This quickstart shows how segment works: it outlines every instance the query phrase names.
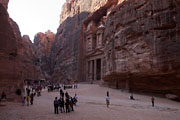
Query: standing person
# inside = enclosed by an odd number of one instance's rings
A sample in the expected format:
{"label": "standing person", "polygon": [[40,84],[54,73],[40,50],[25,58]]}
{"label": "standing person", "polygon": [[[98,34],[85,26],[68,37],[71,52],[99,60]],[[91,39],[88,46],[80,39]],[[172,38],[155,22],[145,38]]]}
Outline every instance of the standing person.
{"label": "standing person", "polygon": [[60,91],[60,97],[62,97],[63,90],[61,88]]}
{"label": "standing person", "polygon": [[33,104],[34,94],[32,92],[30,96],[30,102],[32,106]]}
{"label": "standing person", "polygon": [[151,102],[152,100],[152,107],[154,107],[154,103],[155,99],[152,95]]}
{"label": "standing person", "polygon": [[72,97],[71,96],[70,104],[71,110],[74,111],[73,107],[74,101]]}
{"label": "standing person", "polygon": [[78,100],[77,94],[75,94],[74,98],[73,96],[74,105],[76,106],[76,104]]}
{"label": "standing person", "polygon": [[108,109],[110,102],[109,92],[107,91],[106,104]]}
{"label": "standing person", "polygon": [[66,106],[66,113],[69,112],[70,112],[69,107],[69,97],[70,96],[66,97],[65,108]]}
{"label": "standing person", "polygon": [[55,97],[54,104],[54,112],[55,114],[59,114],[58,107],[59,103],[57,99],[57,97]]}
{"label": "standing person", "polygon": [[30,98],[29,94],[26,98],[27,106],[29,106]]}
{"label": "standing person", "polygon": [[64,112],[65,112],[64,105],[64,98],[62,96],[60,99],[60,107],[61,113]]}
{"label": "standing person", "polygon": [[25,104],[25,101],[26,97],[22,96],[22,106],[26,105]]}

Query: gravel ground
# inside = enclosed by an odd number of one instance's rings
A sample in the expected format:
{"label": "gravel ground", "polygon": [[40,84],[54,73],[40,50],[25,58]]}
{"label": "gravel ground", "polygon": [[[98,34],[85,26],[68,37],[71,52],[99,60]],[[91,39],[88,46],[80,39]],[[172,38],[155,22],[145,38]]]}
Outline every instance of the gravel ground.
{"label": "gravel ground", "polygon": [[[68,89],[67,91],[72,97],[76,92],[78,96],[78,102],[74,112],[66,113],[54,114],[53,107],[53,101],[56,96],[59,97],[59,92],[52,92],[48,93],[47,91],[43,91],[41,97],[35,97],[34,105],[30,106],[21,106],[21,104],[15,103],[11,103],[5,102],[6,106],[0,106],[0,120],[180,120],[180,103],[169,100],[163,98],[159,98],[155,97],[155,107],[151,107],[151,97],[149,96],[133,94],[136,100],[129,100],[129,93],[123,92],[114,89],[98,86],[100,85],[83,84],[79,84],[77,89]],[[110,94],[110,107],[108,108],[106,107],[105,100],[107,90]]]}

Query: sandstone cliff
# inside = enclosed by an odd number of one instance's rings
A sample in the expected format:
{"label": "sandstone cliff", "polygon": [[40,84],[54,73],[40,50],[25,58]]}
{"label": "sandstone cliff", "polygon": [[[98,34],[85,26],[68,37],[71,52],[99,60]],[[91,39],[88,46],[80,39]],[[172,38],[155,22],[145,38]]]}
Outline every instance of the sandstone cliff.
{"label": "sandstone cliff", "polygon": [[[63,7],[60,19],[60,25],[57,32],[54,43],[52,47],[51,56],[51,63],[53,71],[53,75],[52,79],[55,81],[63,81],[68,79],[73,80],[77,80],[78,68],[77,61],[78,63],[79,43],[80,35],[82,28],[82,24],[84,20],[88,17],[88,15],[95,11],[104,5],[111,0],[67,0]],[[118,1],[116,0],[112,0],[116,2]]]}
{"label": "sandstone cliff", "polygon": [[51,71],[52,71],[50,66],[51,62],[50,64],[50,58],[49,58],[52,45],[55,38],[55,34],[50,31],[45,32],[47,33],[38,33],[35,35],[34,42],[33,47],[34,45],[34,59],[35,64],[39,69],[41,73],[41,78],[44,79],[49,80],[50,78],[51,73],[52,75]]}
{"label": "sandstone cliff", "polygon": [[[16,23],[11,20],[10,19],[6,9],[5,9],[1,3],[0,4],[0,39],[1,37],[0,44],[0,67],[1,65],[0,74],[0,94],[3,90],[4,91],[8,94],[7,95],[8,100],[15,100],[15,98],[19,98],[16,94],[16,92],[19,88],[22,92],[23,90],[23,73],[21,61],[18,50],[19,50],[17,37],[15,33],[17,32],[15,31],[14,30],[15,24]],[[12,22],[9,22],[10,21]]]}
{"label": "sandstone cliff", "polygon": [[21,97],[20,95],[18,96],[16,92],[21,91],[23,95],[24,89],[23,90],[24,84],[24,80],[27,79],[34,80],[39,78],[40,74],[40,73],[34,64],[33,60],[34,56],[33,48],[28,36],[24,36],[22,40],[20,31],[18,26],[10,17],[9,19],[9,15],[7,11],[7,7],[8,1],[3,1],[4,7],[1,3],[2,1],[0,1],[0,51],[0,67],[1,65],[0,72],[0,92],[1,94],[4,90],[5,91],[7,95],[7,99],[10,101],[21,101]]}
{"label": "sandstone cliff", "polygon": [[175,0],[129,0],[124,2],[114,9],[109,16],[107,20],[104,39],[105,39],[105,62],[104,71],[107,76],[104,78],[106,82],[117,87],[125,88],[131,91],[148,91],[160,93],[174,93],[179,94],[180,88],[180,80],[179,76],[180,64],[180,42],[179,40],[180,36],[179,32],[180,30],[179,25],[180,27],[180,6],[179,1]]}

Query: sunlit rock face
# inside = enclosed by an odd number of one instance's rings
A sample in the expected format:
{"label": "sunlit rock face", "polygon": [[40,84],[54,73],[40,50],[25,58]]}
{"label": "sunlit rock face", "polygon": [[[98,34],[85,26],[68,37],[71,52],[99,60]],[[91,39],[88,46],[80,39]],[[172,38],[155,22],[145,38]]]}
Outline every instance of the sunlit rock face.
{"label": "sunlit rock face", "polygon": [[34,61],[36,65],[39,69],[41,72],[41,77],[42,79],[46,79],[49,80],[51,73],[50,63],[50,59],[49,57],[52,45],[55,38],[55,34],[53,32],[49,31],[45,32],[47,33],[38,33],[35,35],[34,42],[34,60],[36,61]]}
{"label": "sunlit rock face", "polygon": [[69,17],[73,17],[75,15],[83,12],[87,12],[92,13],[104,5],[105,5],[108,0],[67,0],[65,4],[63,6],[62,11],[60,17],[60,24],[66,19]]}
{"label": "sunlit rock face", "polygon": [[1,65],[0,72],[0,92],[1,94],[4,90],[5,91],[7,95],[7,99],[11,101],[18,101],[20,100],[20,96],[17,95],[16,92],[19,88],[23,93],[23,71],[22,67],[23,65],[19,52],[19,45],[18,34],[19,32],[17,28],[16,30],[16,23],[11,20],[6,10],[0,2],[0,39],[1,37],[0,44],[0,67]]}
{"label": "sunlit rock face", "polygon": [[180,27],[180,6],[179,1],[173,0],[127,0],[121,4],[112,11],[107,19],[105,33],[104,37],[105,41],[105,53],[104,72],[106,76],[104,79],[111,86],[119,87],[128,89],[131,91],[151,91],[159,93],[174,93],[179,94],[180,88],[180,79],[179,75],[180,67],[180,33],[179,35]]}

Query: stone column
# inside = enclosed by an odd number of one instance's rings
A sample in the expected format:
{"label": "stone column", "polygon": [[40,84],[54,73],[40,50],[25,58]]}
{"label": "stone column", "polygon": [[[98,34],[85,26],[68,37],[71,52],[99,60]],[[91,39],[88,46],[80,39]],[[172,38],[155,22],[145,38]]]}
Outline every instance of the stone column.
{"label": "stone column", "polygon": [[97,70],[96,71],[97,67],[97,60],[95,58],[94,63],[94,80],[97,80],[97,78],[96,74]]}

